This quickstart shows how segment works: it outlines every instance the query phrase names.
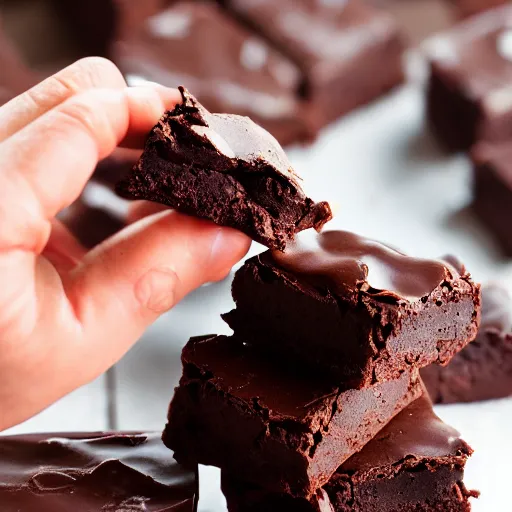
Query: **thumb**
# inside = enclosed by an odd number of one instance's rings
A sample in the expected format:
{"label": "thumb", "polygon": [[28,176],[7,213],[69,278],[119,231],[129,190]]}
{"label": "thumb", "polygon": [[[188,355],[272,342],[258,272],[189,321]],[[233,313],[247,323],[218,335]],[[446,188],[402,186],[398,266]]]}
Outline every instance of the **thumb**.
{"label": "thumb", "polygon": [[97,247],[85,257],[82,264],[71,273],[65,284],[67,295],[82,326],[83,332],[88,342],[88,352],[93,355],[98,349],[105,355],[105,368],[123,355],[157,317],[172,307],[191,291],[206,282],[221,279],[226,276],[233,265],[244,256],[250,245],[249,238],[235,230],[218,226],[210,222],[186,216],[170,209],[140,220]]}

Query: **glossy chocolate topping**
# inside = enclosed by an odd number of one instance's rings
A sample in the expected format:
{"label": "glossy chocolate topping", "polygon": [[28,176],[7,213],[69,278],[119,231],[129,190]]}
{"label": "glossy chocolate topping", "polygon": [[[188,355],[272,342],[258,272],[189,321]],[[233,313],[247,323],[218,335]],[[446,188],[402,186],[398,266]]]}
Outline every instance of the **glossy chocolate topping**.
{"label": "glossy chocolate topping", "polygon": [[326,231],[313,237],[308,231],[298,235],[293,243],[288,245],[284,253],[272,252],[274,260],[285,269],[295,273],[322,279],[328,287],[337,293],[345,295],[361,291],[383,299],[389,298],[396,299],[416,300],[428,295],[446,279],[451,275],[456,276],[456,270],[443,261],[421,259],[409,257],[379,242],[361,237],[352,233],[343,231]]}
{"label": "glossy chocolate topping", "polygon": [[[214,338],[206,337],[193,338],[185,348],[182,355],[183,364],[191,363],[205,371],[214,375],[213,382],[220,388],[233,391],[238,397],[251,403],[256,396],[259,405],[272,411],[279,411],[281,415],[296,418],[301,418],[310,410],[310,406],[328,396],[336,397],[337,389],[330,385],[295,374],[291,375],[280,365],[273,364],[270,359],[257,357],[249,347],[224,336],[219,336]],[[232,371],[235,366],[238,371]]]}
{"label": "glossy chocolate topping", "polygon": [[256,21],[258,28],[277,44],[284,47],[298,63],[313,67],[318,63],[318,72],[323,74],[327,72],[322,62],[341,62],[350,60],[360,53],[365,46],[373,44],[381,38],[385,38],[396,29],[394,22],[390,16],[372,8],[357,0],[303,0],[299,2],[292,0],[227,0],[236,11]]}
{"label": "glossy chocolate topping", "polygon": [[0,507],[3,512],[66,512],[71,510],[92,512],[163,511],[194,511],[197,488],[196,474],[180,467],[172,458],[172,454],[162,443],[159,434],[77,434],[31,435],[8,437],[0,437]]}
{"label": "glossy chocolate topping", "polygon": [[228,16],[212,2],[180,2],[152,17],[145,24],[143,30],[118,42],[114,49],[115,59],[130,82],[144,79],[172,87],[184,84],[213,111],[255,114],[260,118],[274,119],[296,114],[297,106],[295,95],[300,83],[300,77],[298,69],[255,34],[247,30]]}
{"label": "glossy chocolate topping", "polygon": [[512,29],[512,7],[511,5],[492,10],[458,25],[453,29],[443,34],[434,37],[425,44],[425,49],[431,59],[436,65],[453,75],[453,79],[464,82],[464,94],[472,100],[484,99],[484,106],[488,109],[497,113],[512,108]]}
{"label": "glossy chocolate topping", "polygon": [[512,300],[508,291],[498,284],[488,284],[482,287],[482,310],[480,331],[492,328],[504,333],[512,333]]}
{"label": "glossy chocolate topping", "polygon": [[416,400],[399,414],[358,453],[354,455],[338,469],[338,473],[363,471],[395,464],[406,458],[429,458],[453,456],[460,454],[470,454],[472,449],[460,438],[460,433],[439,419],[434,412],[428,395],[425,391],[423,396]]}
{"label": "glossy chocolate topping", "polygon": [[247,117],[230,114],[209,113],[185,88],[179,87],[183,99],[181,111],[184,113],[176,116],[188,128],[214,149],[228,159],[241,160],[255,166],[266,165],[270,166],[283,176],[297,184],[297,178],[283,149],[273,136]]}

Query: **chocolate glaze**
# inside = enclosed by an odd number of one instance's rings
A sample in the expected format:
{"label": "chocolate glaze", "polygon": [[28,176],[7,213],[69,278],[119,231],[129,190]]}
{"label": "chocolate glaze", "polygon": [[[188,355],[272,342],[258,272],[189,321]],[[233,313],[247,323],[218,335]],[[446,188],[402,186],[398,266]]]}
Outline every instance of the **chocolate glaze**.
{"label": "chocolate glaze", "polygon": [[339,468],[337,473],[352,473],[358,471],[367,471],[371,469],[395,464],[407,458],[419,459],[454,456],[464,454],[469,455],[473,452],[466,443],[461,439],[458,431],[443,422],[434,412],[427,392],[411,404],[399,414],[358,453],[354,455]]}
{"label": "chocolate glaze", "polygon": [[[205,143],[228,160],[235,161],[241,160],[257,168],[264,166],[269,166],[295,185],[299,187],[299,182],[293,170],[286,154],[276,139],[268,132],[255,123],[248,117],[225,114],[209,113],[185,88],[180,87],[183,114],[175,116],[186,128],[191,131]],[[226,172],[230,170],[229,165],[224,171]]]}
{"label": "chocolate glaze", "polygon": [[185,470],[173,461],[171,452],[166,449],[157,433],[145,434],[102,433],[92,434],[53,434],[0,437],[0,502],[2,512],[67,512],[71,510],[83,510],[88,512],[165,511],[194,511],[197,492],[196,473]]}
{"label": "chocolate glaze", "polygon": [[416,300],[428,295],[450,275],[456,275],[456,270],[444,262],[409,257],[386,245],[345,231],[328,231],[319,234],[313,241],[308,233],[298,235],[295,241],[289,245],[284,253],[273,252],[274,260],[284,268],[294,273],[324,278],[334,290],[341,294],[354,293],[361,291],[380,298],[390,298],[398,300]]}

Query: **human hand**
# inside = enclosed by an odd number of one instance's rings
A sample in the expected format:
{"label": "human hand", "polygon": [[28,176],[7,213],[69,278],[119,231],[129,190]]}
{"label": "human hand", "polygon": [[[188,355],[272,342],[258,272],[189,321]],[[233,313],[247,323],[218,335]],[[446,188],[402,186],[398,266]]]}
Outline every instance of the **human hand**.
{"label": "human hand", "polygon": [[[177,91],[156,87],[128,88],[118,69],[108,61],[94,58],[80,61],[0,108],[0,431],[23,421],[74,389],[94,379],[116,362],[136,341],[148,325],[192,290],[205,282],[224,278],[234,263],[246,253],[250,242],[246,235],[168,210],[144,217],[88,253],[56,218],[57,213],[77,199],[99,160],[111,153],[118,144],[140,148],[147,133],[165,110],[172,107],[179,98]],[[140,208],[138,218],[153,211]]]}

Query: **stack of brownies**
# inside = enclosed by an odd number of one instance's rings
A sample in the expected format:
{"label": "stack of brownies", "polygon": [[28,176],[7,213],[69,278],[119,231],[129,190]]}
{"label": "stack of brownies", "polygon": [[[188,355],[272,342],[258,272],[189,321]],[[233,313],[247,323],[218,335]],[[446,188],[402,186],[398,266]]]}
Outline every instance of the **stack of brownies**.
{"label": "stack of brownies", "polygon": [[383,244],[341,231],[328,231],[315,235],[304,231],[283,251],[268,251],[247,261],[235,276],[232,290],[237,308],[223,317],[234,331],[233,336],[204,336],[190,339],[183,352],[183,375],[172,402],[163,438],[178,462],[193,468],[197,463],[216,466],[222,469],[222,484],[230,511],[433,511],[470,511],[469,498],[477,494],[466,489],[462,481],[464,466],[472,451],[457,432],[436,417],[419,375],[419,369],[433,363],[445,364],[475,337],[479,320],[480,290],[463,268],[457,268],[448,262],[411,258]]}

